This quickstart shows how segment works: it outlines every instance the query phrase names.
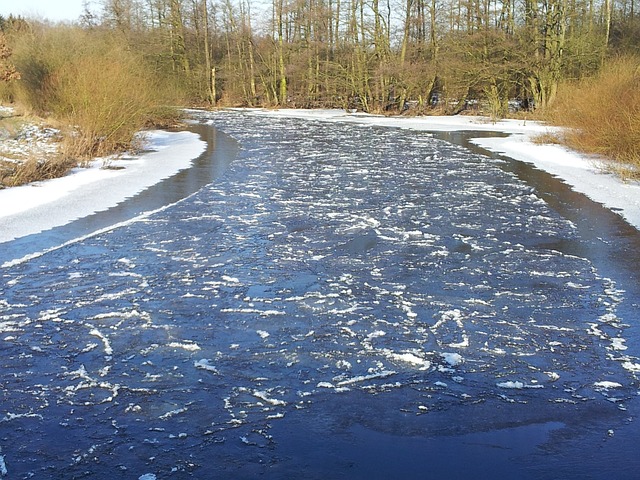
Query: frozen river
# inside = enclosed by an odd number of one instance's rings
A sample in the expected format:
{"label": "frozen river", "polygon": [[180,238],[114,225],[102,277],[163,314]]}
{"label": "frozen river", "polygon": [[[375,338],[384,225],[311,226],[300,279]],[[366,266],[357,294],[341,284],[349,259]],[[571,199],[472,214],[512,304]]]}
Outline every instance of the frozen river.
{"label": "frozen river", "polygon": [[[559,181],[524,164],[487,156],[436,134],[358,125],[341,125],[229,112],[198,114],[199,131],[227,145],[214,160],[168,183],[124,216],[114,211],[96,215],[97,229],[165,204],[170,206],[109,231],[0,269],[0,476],[10,478],[333,478],[443,478],[465,479],[638,478],[640,339],[638,320],[640,235],[616,216],[564,187]],[[52,248],[59,237],[43,234],[0,246],[2,260],[37,247]]]}

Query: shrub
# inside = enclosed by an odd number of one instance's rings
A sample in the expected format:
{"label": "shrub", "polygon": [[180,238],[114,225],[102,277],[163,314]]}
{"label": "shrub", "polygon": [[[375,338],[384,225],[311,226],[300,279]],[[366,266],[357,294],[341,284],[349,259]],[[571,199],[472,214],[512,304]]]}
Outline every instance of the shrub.
{"label": "shrub", "polygon": [[160,102],[158,89],[142,58],[127,48],[125,44],[108,34],[94,31],[88,32],[72,27],[43,28],[40,32],[18,39],[15,50],[16,66],[23,76],[15,95],[17,100],[28,106],[36,113],[44,116],[51,115],[67,126],[63,150],[65,156],[81,160],[122,150],[130,147],[135,135],[145,124]]}
{"label": "shrub", "polygon": [[552,122],[568,128],[564,139],[568,146],[585,152],[599,155],[618,163],[611,168],[626,175],[640,176],[640,58],[633,56],[610,59],[596,76],[573,83],[566,82],[560,87],[557,99],[550,114]]}

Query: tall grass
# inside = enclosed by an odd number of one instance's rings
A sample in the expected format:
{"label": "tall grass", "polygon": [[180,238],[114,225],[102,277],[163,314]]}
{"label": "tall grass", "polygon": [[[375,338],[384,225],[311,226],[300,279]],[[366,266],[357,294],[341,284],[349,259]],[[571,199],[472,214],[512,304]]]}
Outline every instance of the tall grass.
{"label": "tall grass", "polygon": [[568,128],[564,139],[568,146],[589,153],[596,154],[613,161],[609,167],[624,176],[640,178],[640,58],[635,56],[626,56],[609,60],[596,76],[573,83],[567,82],[561,85],[557,99],[550,114],[551,122]]}
{"label": "tall grass", "polygon": [[87,31],[72,27],[50,27],[16,39],[14,49],[15,63],[23,78],[15,84],[14,98],[37,114],[44,116],[51,116],[66,126],[65,138],[62,149],[64,156],[82,161],[88,158],[107,154],[130,148],[137,132],[149,123],[154,114],[166,100],[166,90],[160,88],[143,59],[126,46],[123,42],[105,32]]}

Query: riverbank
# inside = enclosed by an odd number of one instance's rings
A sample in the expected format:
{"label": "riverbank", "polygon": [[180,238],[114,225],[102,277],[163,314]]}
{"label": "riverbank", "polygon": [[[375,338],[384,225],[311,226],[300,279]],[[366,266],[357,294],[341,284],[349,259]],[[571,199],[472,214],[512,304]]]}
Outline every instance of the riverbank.
{"label": "riverbank", "polygon": [[76,168],[63,177],[0,190],[0,243],[9,241],[56,227],[115,206],[126,199],[190,166],[192,161],[205,150],[206,144],[195,133],[185,132],[145,131],[145,153],[135,156],[123,156],[116,158],[96,159],[86,168]]}
{"label": "riverbank", "polygon": [[[106,162],[99,159],[93,162],[90,168],[76,169],[64,177],[8,189],[0,190],[0,243],[46,230],[111,207],[180,170],[188,168],[192,160],[204,151],[204,144],[195,134],[187,132],[174,133],[155,131],[147,134],[147,149],[152,152],[134,157],[125,157],[108,161],[109,168],[102,168]],[[635,182],[626,183],[599,167],[597,159],[584,156],[557,145],[543,145],[535,143],[535,137],[557,130],[537,122],[518,120],[505,120],[493,122],[483,117],[458,116],[434,117],[388,117],[365,114],[351,114],[341,110],[285,110],[242,109],[248,114],[277,116],[338,123],[342,122],[425,131],[475,131],[498,132],[508,136],[475,139],[473,143],[490,151],[500,153],[520,161],[528,162],[562,179],[574,189],[621,215],[629,223],[640,230],[640,184]]]}

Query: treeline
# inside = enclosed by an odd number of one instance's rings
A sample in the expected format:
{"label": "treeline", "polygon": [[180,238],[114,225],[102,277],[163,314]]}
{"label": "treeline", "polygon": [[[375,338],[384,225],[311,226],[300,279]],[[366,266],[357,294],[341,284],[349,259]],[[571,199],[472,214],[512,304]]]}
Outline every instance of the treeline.
{"label": "treeline", "polygon": [[554,101],[560,79],[585,77],[597,72],[606,56],[614,51],[637,51],[640,47],[640,21],[634,0],[273,0],[268,4],[247,0],[105,0],[100,14],[86,14],[82,22],[86,29],[104,29],[121,34],[131,48],[141,52],[151,62],[157,75],[170,75],[188,87],[187,95],[199,101],[229,105],[318,107],[323,106],[353,107],[369,111],[402,110],[407,104],[424,108],[436,106],[451,114],[481,99],[496,117],[506,114],[509,99],[519,99],[527,106],[545,107]]}
{"label": "treeline", "polygon": [[[640,46],[640,19],[637,0],[273,0],[269,3],[249,0],[103,0],[101,6],[78,19],[78,27],[88,35],[118,43],[120,55],[137,54],[153,78],[165,85],[173,85],[174,91],[191,102],[224,105],[358,108],[370,112],[402,110],[408,106],[426,109],[435,107],[447,113],[455,113],[480,101],[497,117],[506,114],[509,100],[518,99],[525,108],[546,107],[554,101],[560,80],[586,77],[597,73],[607,56],[616,52],[638,53]],[[16,22],[4,20],[3,31],[16,30]]]}
{"label": "treeline", "polygon": [[[585,149],[585,138],[600,138],[589,150],[640,164],[640,112],[640,18],[637,0],[103,0],[99,7],[88,8],[75,23],[55,24],[16,17],[0,18],[0,99],[15,101],[41,116],[51,116],[66,127],[64,156],[69,162],[128,148],[139,129],[148,124],[171,124],[176,116],[166,105],[298,107],[337,107],[374,112],[455,114],[467,109],[479,109],[495,118],[507,115],[510,108],[536,110],[584,135],[573,137],[574,145]],[[628,131],[624,150],[611,145],[621,129]],[[611,63],[613,75],[606,76],[606,64],[619,56],[625,60]]]}

